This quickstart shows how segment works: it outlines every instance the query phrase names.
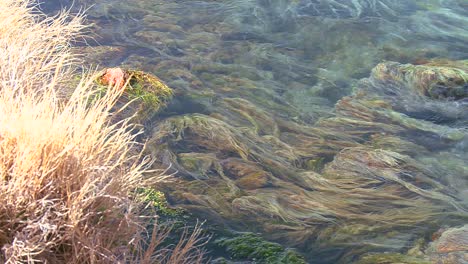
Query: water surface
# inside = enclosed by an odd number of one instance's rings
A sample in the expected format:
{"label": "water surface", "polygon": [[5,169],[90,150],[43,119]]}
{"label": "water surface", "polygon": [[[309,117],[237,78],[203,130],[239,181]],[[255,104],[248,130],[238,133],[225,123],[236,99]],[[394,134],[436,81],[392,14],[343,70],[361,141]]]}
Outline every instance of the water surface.
{"label": "water surface", "polygon": [[[442,228],[456,227],[466,223],[468,203],[467,132],[467,81],[447,80],[440,83],[440,94],[421,92],[425,68],[402,65],[408,64],[431,67],[455,67],[455,73],[466,72],[468,53],[468,2],[463,0],[420,1],[374,0],[210,0],[201,1],[185,0],[170,1],[150,0],[101,0],[78,2],[89,7],[89,21],[94,23],[95,41],[105,47],[92,49],[87,61],[107,66],[120,66],[140,69],[156,74],[176,91],[172,105],[147,125],[150,152],[159,161],[158,166],[171,166],[176,172],[176,182],[164,187],[171,203],[188,209],[199,217],[233,230],[258,232],[264,237],[298,249],[312,263],[351,263],[370,253],[395,252],[405,255],[428,255],[432,235]],[[458,90],[452,95],[443,90],[448,86],[456,86]]]}

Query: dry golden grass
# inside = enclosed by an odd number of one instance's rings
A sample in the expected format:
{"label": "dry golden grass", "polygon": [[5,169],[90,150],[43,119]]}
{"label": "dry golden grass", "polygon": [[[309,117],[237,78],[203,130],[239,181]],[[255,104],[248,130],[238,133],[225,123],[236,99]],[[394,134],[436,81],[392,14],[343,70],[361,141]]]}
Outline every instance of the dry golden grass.
{"label": "dry golden grass", "polygon": [[[48,18],[34,9],[29,1],[3,0],[0,6],[0,243],[1,251],[0,262],[11,263],[104,263],[151,262],[155,256],[165,263],[182,263],[171,261],[171,253],[178,260],[200,250],[190,241],[197,238],[188,237],[191,249],[183,246],[170,250],[156,250],[164,236],[164,232],[155,232],[146,253],[139,252],[145,243],[143,237],[146,219],[141,216],[142,206],[134,196],[136,187],[143,187],[161,179],[160,177],[149,179],[142,177],[148,163],[141,156],[132,125],[126,119],[116,124],[109,122],[114,105],[121,94],[122,89],[109,89],[108,93],[90,105],[89,97],[93,94],[93,76],[82,81],[66,100],[59,99],[58,94],[73,71],[74,58],[69,51],[70,42],[83,28],[80,16],[71,17],[65,12],[54,18]],[[193,263],[202,262],[201,258]]]}
{"label": "dry golden grass", "polygon": [[204,247],[207,243],[208,239],[202,235],[202,231],[201,224],[197,224],[192,231],[185,227],[177,244],[164,247],[160,245],[170,234],[172,227],[161,228],[156,226],[152,233],[151,242],[143,253],[143,255],[138,256],[133,262],[141,264],[163,263],[170,264],[193,264],[204,263],[205,251]]}

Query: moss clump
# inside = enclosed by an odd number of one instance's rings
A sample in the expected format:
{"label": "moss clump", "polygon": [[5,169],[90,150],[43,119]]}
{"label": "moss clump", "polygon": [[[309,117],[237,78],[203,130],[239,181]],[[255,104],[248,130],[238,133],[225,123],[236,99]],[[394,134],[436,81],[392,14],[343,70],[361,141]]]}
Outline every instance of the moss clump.
{"label": "moss clump", "polygon": [[140,200],[147,203],[155,209],[160,216],[175,217],[179,216],[183,213],[181,209],[176,209],[170,208],[168,204],[165,196],[162,192],[149,188],[141,188],[137,190]]}
{"label": "moss clump", "polygon": [[[142,71],[132,70],[123,70],[119,68],[115,68],[123,74],[120,76],[108,76],[109,69],[104,71],[96,81],[99,85],[99,92],[94,96],[100,98],[106,92],[108,88],[116,85],[116,89],[119,85],[123,86],[126,82],[127,84],[120,100],[119,100],[122,105],[128,104],[127,110],[129,117],[137,112],[137,122],[147,120],[149,119],[162,108],[165,107],[172,97],[173,93],[171,88],[170,88],[156,76]],[[112,81],[109,83],[109,78]]]}
{"label": "moss clump", "polygon": [[222,238],[215,241],[216,245],[223,247],[229,253],[231,258],[245,260],[253,260],[257,263],[282,264],[280,263],[297,264],[305,264],[306,262],[304,258],[294,251],[289,249],[285,249],[277,243],[269,242],[254,234],[250,233],[246,233],[232,238]]}
{"label": "moss clump", "polygon": [[156,111],[160,109],[163,106],[165,106],[172,96],[172,90],[157,77],[153,75],[140,71],[131,70],[127,70],[127,72],[130,76],[129,86],[126,89],[129,99],[139,99],[147,107],[149,107]]}
{"label": "moss clump", "polygon": [[322,157],[318,157],[318,158],[307,160],[305,163],[305,168],[309,170],[313,170],[313,171],[317,172],[321,171],[324,167],[325,159]]}

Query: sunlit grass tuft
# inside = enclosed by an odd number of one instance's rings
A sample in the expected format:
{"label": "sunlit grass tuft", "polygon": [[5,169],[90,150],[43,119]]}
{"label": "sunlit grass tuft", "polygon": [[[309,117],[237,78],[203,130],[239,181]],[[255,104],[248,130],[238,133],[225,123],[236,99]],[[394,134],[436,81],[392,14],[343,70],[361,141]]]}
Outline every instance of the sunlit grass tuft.
{"label": "sunlit grass tuft", "polygon": [[[192,248],[185,246],[178,252],[178,246],[173,250],[158,251],[155,247],[164,237],[155,232],[149,247],[145,245],[145,218],[141,215],[143,204],[135,197],[137,188],[148,186],[165,177],[144,178],[143,174],[150,163],[141,156],[141,146],[135,141],[136,133],[128,119],[117,122],[110,122],[114,106],[121,94],[121,89],[109,89],[106,94],[89,104],[95,88],[93,82],[95,75],[83,79],[76,88],[66,89],[67,79],[72,77],[74,58],[69,49],[70,43],[83,28],[81,15],[72,17],[65,11],[51,19],[36,11],[29,1],[4,0],[0,6],[0,245],[1,249],[0,262],[13,263],[124,263],[128,262],[149,263],[155,259],[166,259],[165,263],[171,263],[172,258],[179,260],[185,254],[201,253],[193,242],[197,242],[197,232],[186,238]],[[195,258],[200,262],[203,256]],[[72,95],[65,98],[64,94]]]}

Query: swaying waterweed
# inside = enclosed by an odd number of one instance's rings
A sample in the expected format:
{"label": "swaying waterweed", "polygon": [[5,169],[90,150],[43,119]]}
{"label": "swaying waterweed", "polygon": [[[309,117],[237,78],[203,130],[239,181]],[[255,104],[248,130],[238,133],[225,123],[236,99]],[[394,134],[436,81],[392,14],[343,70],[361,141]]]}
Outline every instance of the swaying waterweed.
{"label": "swaying waterweed", "polygon": [[145,128],[150,137],[147,149],[163,169],[172,164],[177,179],[174,184],[165,184],[165,190],[168,200],[218,224],[242,231],[248,230],[301,250],[311,262],[326,263],[369,261],[386,257],[392,261],[436,259],[429,244],[440,228],[457,226],[466,223],[466,124],[466,61],[452,61],[466,58],[466,2],[458,0],[430,1],[355,0],[293,1],[279,0],[207,1],[158,1],[136,0],[131,3],[101,0],[93,11],[93,19],[103,27],[95,30],[112,37],[103,39],[105,43],[125,48],[127,52],[116,52],[118,62],[129,68],[141,68],[156,74],[176,90],[172,103]]}

